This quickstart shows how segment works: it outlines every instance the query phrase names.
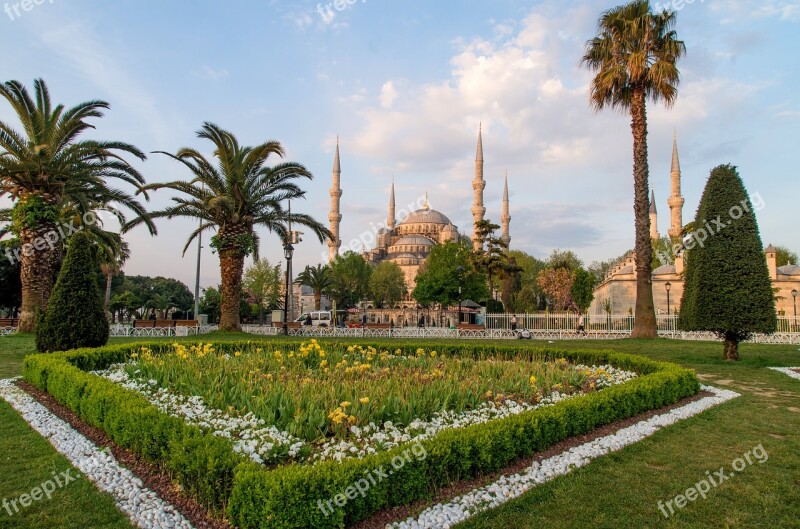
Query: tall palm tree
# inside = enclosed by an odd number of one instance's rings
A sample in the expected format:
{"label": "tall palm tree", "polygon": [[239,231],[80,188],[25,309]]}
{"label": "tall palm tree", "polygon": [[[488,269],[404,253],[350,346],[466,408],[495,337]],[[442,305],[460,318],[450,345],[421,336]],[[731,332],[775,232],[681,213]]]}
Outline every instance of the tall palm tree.
{"label": "tall palm tree", "polygon": [[100,256],[100,264],[102,273],[106,276],[106,284],[104,302],[104,307],[107,314],[110,315],[110,304],[112,284],[113,277],[119,274],[124,264],[130,257],[130,251],[128,243],[122,239],[117,234],[118,240],[115,241],[116,244],[103,247]]}
{"label": "tall palm tree", "polygon": [[36,312],[46,307],[54,282],[54,272],[63,257],[63,245],[41,244],[60,234],[58,223],[61,208],[70,205],[85,213],[94,205],[116,203],[128,209],[155,234],[155,228],[141,204],[126,192],[108,186],[107,180],[117,179],[130,184],[138,191],[143,191],[144,179],[122,156],[126,153],[144,161],[146,155],[128,143],[77,139],[81,134],[94,127],[86,119],[102,117],[109,104],[103,101],[84,102],[68,110],[62,105],[53,106],[44,80],[34,80],[35,101],[19,81],[10,81],[0,85],[0,95],[12,106],[22,127],[22,133],[0,121],[0,198],[7,196],[13,200],[12,229],[19,239],[22,250],[20,254],[21,268],[22,298],[20,330],[28,332],[35,330]]}
{"label": "tall palm tree", "polygon": [[188,217],[201,220],[199,227],[192,232],[184,248],[184,254],[195,238],[205,230],[216,229],[216,235],[211,238],[211,245],[219,253],[221,273],[221,290],[222,298],[220,324],[220,330],[240,330],[239,307],[242,288],[243,265],[246,256],[253,254],[258,258],[259,239],[254,227],[262,226],[275,233],[284,241],[289,240],[289,223],[307,227],[322,241],[331,237],[331,233],[321,224],[308,215],[287,212],[282,205],[288,200],[304,198],[305,192],[294,181],[300,178],[313,179],[312,173],[296,162],[286,162],[270,167],[265,164],[271,155],[284,156],[284,150],[278,141],[271,141],[255,146],[241,146],[233,134],[211,123],[204,123],[196,136],[213,142],[216,166],[193,148],[182,148],[175,154],[160,152],[185,165],[193,175],[192,181],[177,181],[148,185],[147,190],[166,188],[180,192],[183,196],[173,197],[174,204],[150,215],[154,218]]}
{"label": "tall palm tree", "polygon": [[582,64],[596,74],[591,84],[590,101],[596,111],[610,107],[630,114],[633,139],[633,157],[636,273],[637,279],[637,299],[633,337],[655,337],[657,333],[651,278],[652,249],[650,240],[649,199],[649,178],[646,107],[647,98],[656,103],[662,101],[670,108],[677,98],[677,88],[681,76],[676,63],[686,52],[684,42],[677,39],[675,29],[677,12],[665,10],[654,14],[647,0],[636,0],[604,12],[598,22],[597,36],[587,42]]}
{"label": "tall palm tree", "polygon": [[298,275],[295,282],[298,284],[310,287],[314,291],[315,310],[319,310],[321,305],[321,299],[322,293],[328,290],[333,284],[333,279],[328,266],[318,265],[314,267],[308,266]]}

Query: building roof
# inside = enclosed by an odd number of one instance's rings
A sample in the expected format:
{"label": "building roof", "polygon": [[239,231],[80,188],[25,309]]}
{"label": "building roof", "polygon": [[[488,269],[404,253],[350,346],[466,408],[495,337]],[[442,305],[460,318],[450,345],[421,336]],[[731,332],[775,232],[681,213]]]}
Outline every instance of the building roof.
{"label": "building roof", "polygon": [[775,247],[771,244],[766,248],[765,253],[776,253],[776,251]]}
{"label": "building roof", "polygon": [[785,265],[777,268],[777,272],[780,274],[790,276],[800,276],[800,266],[791,264]]}
{"label": "building roof", "polygon": [[418,224],[434,224],[445,225],[452,224],[449,218],[440,212],[432,209],[426,209],[424,208],[410,213],[399,225]]}
{"label": "building roof", "polygon": [[676,274],[677,272],[675,265],[663,265],[653,270],[652,275],[667,275]]}

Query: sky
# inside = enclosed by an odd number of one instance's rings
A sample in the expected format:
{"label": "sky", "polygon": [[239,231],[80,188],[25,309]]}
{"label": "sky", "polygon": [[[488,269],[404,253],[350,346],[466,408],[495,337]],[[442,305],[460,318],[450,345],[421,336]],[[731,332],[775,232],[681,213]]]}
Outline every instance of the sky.
{"label": "sky", "polygon": [[[483,125],[487,218],[499,223],[504,174],[508,174],[511,209],[511,247],[543,258],[555,248],[573,250],[587,263],[616,257],[633,247],[632,141],[628,117],[614,110],[594,111],[588,104],[590,73],[579,65],[586,41],[594,36],[598,15],[617,4],[606,1],[428,1],[345,0],[341,2],[279,1],[32,0],[0,2],[0,81],[19,80],[31,88],[35,78],[45,78],[53,99],[68,106],[92,99],[108,100],[112,107],[87,137],[130,142],[148,153],[191,146],[210,156],[211,148],[194,135],[205,120],[232,131],[244,145],[276,139],[286,148],[286,159],[304,164],[314,175],[305,199],[291,206],[328,224],[333,153],[339,136],[342,166],[342,245],[359,248],[373,226],[386,220],[390,183],[395,179],[398,212],[428,193],[431,207],[445,213],[464,233],[471,233],[472,182],[478,128]],[[679,0],[667,6],[678,11],[677,31],[688,52],[679,64],[682,75],[677,103],[669,109],[651,102],[648,107],[650,176],[659,211],[659,232],[669,229],[669,177],[673,132],[677,133],[683,178],[684,223],[692,219],[711,168],[723,163],[736,164],[749,192],[760,196],[764,205],[758,216],[763,241],[800,251],[798,220],[800,126],[800,1]],[[181,253],[195,222],[178,219],[159,221],[157,238],[140,227],[126,235],[133,254],[124,271],[130,275],[163,275],[194,285],[196,249]],[[150,154],[147,161],[134,163],[150,183],[189,178],[184,168],[163,155]],[[294,269],[321,262],[328,248],[308,234],[296,249]],[[205,247],[200,280],[203,288],[219,284],[219,260]],[[284,253],[276,236],[263,232],[261,254],[276,264]],[[155,192],[147,207],[157,209],[169,204],[172,191]],[[0,102],[0,121],[18,124],[6,101]]]}

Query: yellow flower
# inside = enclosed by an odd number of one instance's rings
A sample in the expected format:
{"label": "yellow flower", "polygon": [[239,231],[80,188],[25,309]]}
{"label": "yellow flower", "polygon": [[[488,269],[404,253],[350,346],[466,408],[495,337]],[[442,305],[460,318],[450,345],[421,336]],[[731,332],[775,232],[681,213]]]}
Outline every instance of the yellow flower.
{"label": "yellow flower", "polygon": [[234,352],[234,356],[236,357],[240,357],[242,353],[240,353],[242,352],[237,350],[237,351]]}
{"label": "yellow flower", "polygon": [[348,417],[348,421],[351,425],[356,423],[357,422],[357,418],[356,417],[351,415],[351,416]]}
{"label": "yellow flower", "polygon": [[365,405],[369,403],[370,401],[368,397],[363,397],[358,401],[363,405]]}
{"label": "yellow flower", "polygon": [[485,395],[487,398],[491,398],[493,394],[494,393],[490,390],[488,390]]}
{"label": "yellow flower", "polygon": [[538,379],[534,376],[531,376],[530,379],[530,385],[535,385],[537,380]]}
{"label": "yellow flower", "polygon": [[352,403],[348,401],[344,401],[340,403],[340,407],[345,408],[349,407],[351,404]]}
{"label": "yellow flower", "polygon": [[437,356],[437,352],[436,351],[432,351],[430,354],[431,357],[434,358]]}

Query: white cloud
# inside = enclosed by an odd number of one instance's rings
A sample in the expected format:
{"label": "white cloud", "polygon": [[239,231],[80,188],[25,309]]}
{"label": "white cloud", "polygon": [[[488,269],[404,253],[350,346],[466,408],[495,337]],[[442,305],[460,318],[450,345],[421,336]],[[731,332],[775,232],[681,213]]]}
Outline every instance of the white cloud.
{"label": "white cloud", "polygon": [[216,81],[224,79],[229,77],[229,73],[227,69],[215,69],[205,64],[197,71],[196,75],[201,78],[208,79]]}
{"label": "white cloud", "polygon": [[394,84],[391,80],[383,84],[381,89],[380,102],[382,107],[386,109],[390,109],[393,105],[398,96],[398,93],[394,86]]}

